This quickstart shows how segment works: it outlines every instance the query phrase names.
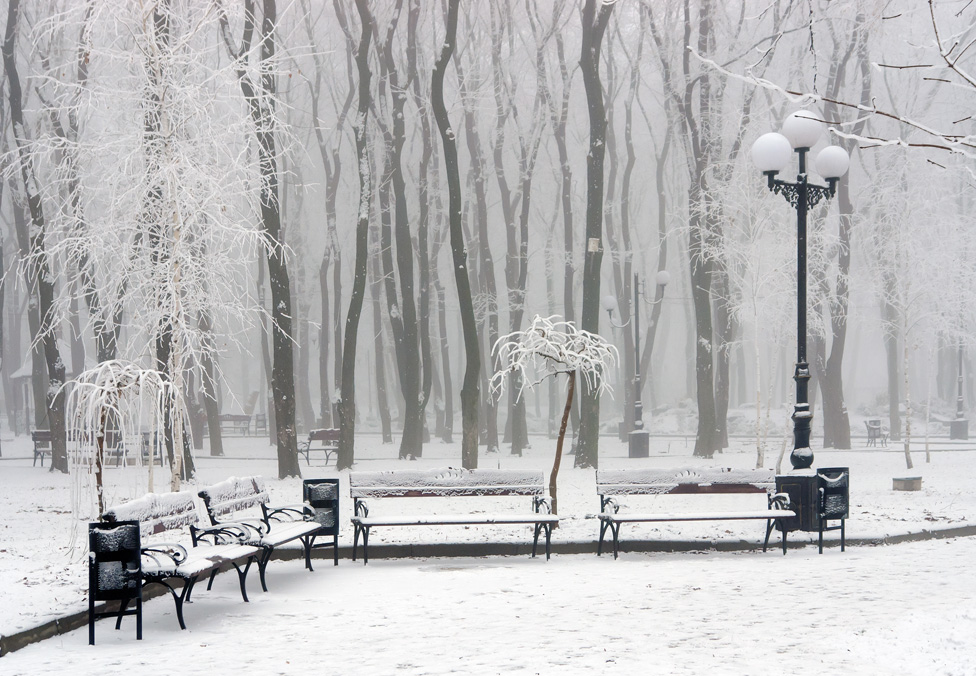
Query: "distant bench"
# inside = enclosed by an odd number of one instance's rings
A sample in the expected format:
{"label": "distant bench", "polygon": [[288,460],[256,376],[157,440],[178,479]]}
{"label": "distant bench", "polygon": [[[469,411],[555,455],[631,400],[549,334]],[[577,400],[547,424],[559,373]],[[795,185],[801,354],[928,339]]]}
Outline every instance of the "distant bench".
{"label": "distant bench", "polygon": [[887,447],[888,435],[888,430],[884,427],[880,419],[865,420],[867,436],[867,446],[877,446],[879,442],[883,446]]}
{"label": "distant bench", "polygon": [[[534,527],[532,557],[536,556],[538,541],[541,534],[545,533],[546,559],[550,558],[552,529],[559,522],[559,516],[551,514],[550,501],[546,494],[543,472],[516,470],[473,470],[446,468],[445,469],[377,472],[353,472],[349,473],[350,495],[354,501],[354,515],[351,519],[354,527],[353,561],[355,560],[360,536],[363,542],[363,563],[368,563],[368,542],[371,529],[375,527],[485,525],[530,525]],[[491,496],[512,496],[531,497],[532,512],[443,514],[371,516],[366,500],[383,498],[446,497],[456,498],[485,497]]]}
{"label": "distant bench", "polygon": [[[597,470],[596,481],[601,511],[599,515],[600,525],[598,555],[602,554],[605,536],[608,529],[612,535],[614,559],[619,555],[619,530],[622,523],[645,523],[682,521],[765,520],[767,528],[762,551],[766,551],[773,527],[783,519],[796,516],[795,512],[789,509],[789,496],[775,492],[775,474],[769,470],[749,470],[680,468],[664,470],[655,469],[639,470]],[[700,494],[763,494],[766,498],[766,508],[740,511],[691,512],[621,512],[617,497],[625,496],[702,495]],[[782,551],[786,554],[786,530],[782,528]]]}
{"label": "distant bench", "polygon": [[310,454],[313,452],[323,452],[325,456],[325,464],[328,465],[329,461],[333,455],[337,454],[340,432],[338,428],[313,429],[309,434],[308,439],[300,443],[298,448],[299,452],[305,456],[306,462],[310,464]]}
{"label": "distant bench", "polygon": [[50,430],[33,430],[31,434],[33,445],[33,466],[36,466],[38,458],[41,460],[41,466],[44,467],[44,457],[51,457],[52,449],[52,436]]}
{"label": "distant bench", "polygon": [[218,420],[222,434],[227,435],[250,436],[250,430],[251,416],[244,414],[219,414]]}

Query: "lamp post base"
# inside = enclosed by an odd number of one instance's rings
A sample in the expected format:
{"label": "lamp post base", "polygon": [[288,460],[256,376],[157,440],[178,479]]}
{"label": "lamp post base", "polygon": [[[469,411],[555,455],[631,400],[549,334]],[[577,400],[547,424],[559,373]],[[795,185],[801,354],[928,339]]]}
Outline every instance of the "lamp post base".
{"label": "lamp post base", "polygon": [[807,447],[803,448],[794,448],[790,456],[790,461],[795,471],[809,468],[813,465],[814,456],[812,450]]}
{"label": "lamp post base", "polygon": [[629,435],[629,458],[645,458],[649,456],[649,433],[644,429],[632,431]]}

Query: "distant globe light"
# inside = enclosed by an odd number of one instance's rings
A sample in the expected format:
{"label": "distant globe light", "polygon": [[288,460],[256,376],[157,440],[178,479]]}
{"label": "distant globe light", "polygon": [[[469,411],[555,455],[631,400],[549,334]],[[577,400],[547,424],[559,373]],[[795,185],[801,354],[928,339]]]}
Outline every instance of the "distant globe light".
{"label": "distant globe light", "polygon": [[764,173],[781,171],[789,164],[793,149],[786,137],[779,133],[771,132],[759,137],[754,143],[751,150],[752,161],[759,170]]}
{"label": "distant globe light", "polygon": [[812,148],[821,137],[823,130],[823,124],[815,117],[815,113],[811,111],[797,111],[786,118],[783,125],[782,133],[789,141],[793,149],[804,148]]}
{"label": "distant globe light", "polygon": [[657,273],[655,280],[657,286],[663,287],[668,285],[671,279],[670,273],[666,270],[662,270]]}
{"label": "distant globe light", "polygon": [[829,146],[820,151],[815,160],[815,166],[816,170],[823,178],[828,179],[839,178],[847,173],[850,163],[850,158],[845,149],[839,146]]}
{"label": "distant globe light", "polygon": [[617,308],[617,301],[615,296],[611,294],[603,295],[601,302],[603,309],[609,312],[614,312]]}

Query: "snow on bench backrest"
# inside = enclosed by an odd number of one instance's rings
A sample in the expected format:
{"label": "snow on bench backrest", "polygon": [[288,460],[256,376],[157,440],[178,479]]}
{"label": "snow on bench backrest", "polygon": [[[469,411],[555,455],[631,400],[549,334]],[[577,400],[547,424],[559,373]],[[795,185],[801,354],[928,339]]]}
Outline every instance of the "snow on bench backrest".
{"label": "snow on bench backrest", "polygon": [[733,491],[739,486],[743,491],[755,486],[756,492],[773,490],[775,483],[775,476],[772,470],[761,469],[755,470],[745,470],[725,468],[673,468],[669,469],[596,470],[597,493],[601,495],[617,495],[664,494],[681,491],[680,486],[707,486],[717,484],[730,487]]}
{"label": "snow on bench backrest", "polygon": [[482,469],[471,470],[452,468],[443,469],[370,472],[351,472],[349,476],[351,497],[357,498],[374,497],[414,497],[502,495],[539,495],[544,493],[544,477],[542,471]]}
{"label": "snow on bench backrest", "polygon": [[199,493],[209,512],[214,518],[267,503],[269,499],[262,477],[231,477],[224,481],[206,488]]}
{"label": "snow on bench backrest", "polygon": [[199,518],[195,497],[191,493],[176,492],[174,493],[148,494],[138,499],[127,502],[112,508],[102,515],[102,520],[111,523],[134,520],[139,521],[142,536],[148,536],[170,530],[180,529],[185,526],[198,524]]}

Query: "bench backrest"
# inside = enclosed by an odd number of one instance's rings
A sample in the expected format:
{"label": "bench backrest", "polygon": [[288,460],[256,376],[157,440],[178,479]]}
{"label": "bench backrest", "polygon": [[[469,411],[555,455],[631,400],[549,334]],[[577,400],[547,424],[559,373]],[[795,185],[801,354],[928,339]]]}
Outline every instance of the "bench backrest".
{"label": "bench backrest", "polygon": [[775,490],[775,474],[771,469],[745,470],[723,468],[674,468],[666,469],[597,470],[596,477],[598,495],[650,495],[704,493],[768,493]]}
{"label": "bench backrest", "polygon": [[339,439],[340,431],[338,428],[327,428],[321,429],[311,430],[309,434],[309,442],[317,441],[331,443],[338,443]]}
{"label": "bench backrest", "polygon": [[167,531],[181,529],[186,526],[199,524],[199,514],[194,495],[186,492],[172,492],[159,494],[151,493],[137,499],[116,506],[102,514],[102,521],[113,523],[128,521],[136,521],[140,523],[141,534],[146,537]]}
{"label": "bench backrest", "polygon": [[262,477],[232,477],[224,481],[201,490],[198,494],[203,501],[212,523],[216,525],[220,517],[251,508],[268,504],[269,498]]}
{"label": "bench backrest", "polygon": [[39,448],[43,449],[45,448],[49,448],[52,440],[52,438],[50,430],[34,430],[31,432],[32,440],[36,449]]}
{"label": "bench backrest", "polygon": [[478,496],[537,496],[545,494],[544,475],[543,471],[523,470],[464,469],[445,468],[441,469],[371,472],[350,472],[349,477],[351,498]]}

